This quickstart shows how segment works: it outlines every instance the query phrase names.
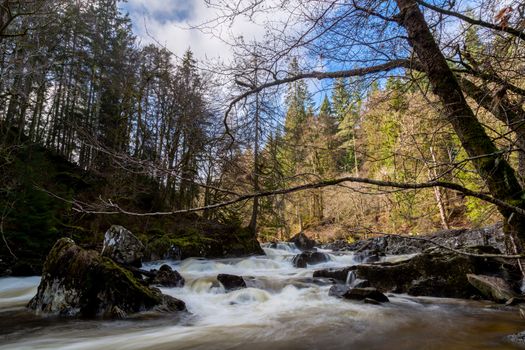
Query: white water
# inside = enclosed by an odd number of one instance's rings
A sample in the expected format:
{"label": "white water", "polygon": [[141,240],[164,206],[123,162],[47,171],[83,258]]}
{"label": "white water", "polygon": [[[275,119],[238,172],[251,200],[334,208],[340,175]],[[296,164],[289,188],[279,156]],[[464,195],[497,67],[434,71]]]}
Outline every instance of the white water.
{"label": "white water", "polygon": [[[181,262],[159,262],[146,267],[157,268],[163,263],[167,263],[180,272],[186,280],[185,288],[165,288],[162,292],[184,300],[192,316],[182,319],[170,316],[152,318],[146,317],[121,321],[95,321],[40,319],[30,316],[21,307],[35,294],[39,277],[0,279],[0,350],[33,349],[167,349],[412,349],[513,349],[501,339],[504,334],[516,331],[522,326],[516,312],[495,309],[489,304],[446,299],[415,298],[390,295],[391,303],[379,306],[341,300],[328,296],[329,285],[312,279],[313,270],[325,267],[340,267],[354,264],[352,254],[330,255],[331,261],[303,269],[294,268],[290,262],[298,250],[290,244],[280,244],[275,249],[264,247],[267,256],[242,259],[218,260],[188,259]],[[244,276],[249,288],[226,293],[215,278],[220,272]]]}

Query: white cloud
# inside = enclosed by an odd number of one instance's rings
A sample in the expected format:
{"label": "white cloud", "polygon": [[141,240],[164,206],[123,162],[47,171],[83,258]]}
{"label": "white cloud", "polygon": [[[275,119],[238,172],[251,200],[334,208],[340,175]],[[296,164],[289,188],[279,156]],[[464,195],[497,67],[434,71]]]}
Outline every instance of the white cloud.
{"label": "white cloud", "polygon": [[232,49],[225,41],[231,42],[232,37],[243,36],[246,40],[259,39],[263,36],[264,30],[263,26],[239,17],[235,22],[215,26],[212,33],[198,29],[189,29],[215,19],[219,15],[217,11],[206,6],[204,0],[129,0],[123,9],[129,12],[132,19],[135,32],[143,44],[156,42],[166,47],[179,57],[190,47],[197,59],[202,60],[206,58],[229,60],[232,56]]}

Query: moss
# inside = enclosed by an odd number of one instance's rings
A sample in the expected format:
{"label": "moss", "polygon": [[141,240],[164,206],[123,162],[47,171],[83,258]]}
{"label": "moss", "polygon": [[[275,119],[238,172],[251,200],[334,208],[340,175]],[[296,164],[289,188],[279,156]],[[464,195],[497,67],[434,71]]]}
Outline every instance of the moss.
{"label": "moss", "polygon": [[[59,307],[61,313],[69,315],[77,313],[84,317],[111,316],[114,308],[130,313],[147,310],[157,306],[165,306],[169,311],[184,310],[184,303],[175,299],[165,296],[159,291],[148,287],[135,278],[131,272],[118,265],[110,259],[102,256],[96,251],[85,250],[76,245],[71,239],[60,239],[54,246],[45,262],[45,272],[36,297],[31,301],[30,306],[39,311],[52,310]],[[53,296],[56,281],[59,281],[59,294],[78,295],[78,299],[65,301],[60,297],[50,303],[57,303],[54,307],[48,307],[49,295]]]}

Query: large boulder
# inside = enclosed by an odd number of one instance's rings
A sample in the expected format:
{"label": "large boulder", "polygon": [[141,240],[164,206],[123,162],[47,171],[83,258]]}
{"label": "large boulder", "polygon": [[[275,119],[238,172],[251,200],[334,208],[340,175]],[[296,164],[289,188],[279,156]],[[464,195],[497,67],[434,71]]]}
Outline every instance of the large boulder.
{"label": "large boulder", "polygon": [[329,261],[330,257],[325,253],[310,251],[305,251],[297,255],[293,258],[292,263],[294,267],[301,268],[305,268],[309,265],[313,265],[318,264]]}
{"label": "large boulder", "polygon": [[149,288],[133,277],[132,273],[118,265],[110,259],[102,256],[97,251],[85,250],[76,245],[74,241],[66,237],[56,242],[46,259],[43,270],[42,278],[37,294],[29,303],[28,307],[38,314],[68,316],[120,318],[127,314],[150,310],[173,312],[186,310],[185,305],[182,301],[163,294],[157,288]]}
{"label": "large boulder", "polygon": [[[472,296],[482,296],[480,292],[472,286],[467,277],[468,274],[481,274],[501,277],[507,281],[518,281],[520,275],[518,267],[498,259],[475,257],[457,254],[446,251],[432,250],[415,256],[411,259],[393,263],[384,263],[366,264],[349,267],[346,271],[354,270],[357,278],[368,280],[372,286],[384,292],[405,293],[416,296],[452,297],[459,298],[468,298]],[[335,272],[331,271],[315,272],[314,276],[322,277],[335,276]],[[345,271],[339,271],[340,276]],[[511,285],[511,289],[517,287]]]}
{"label": "large boulder", "polygon": [[142,259],[144,255],[144,250],[145,248],[141,241],[128,230],[121,226],[113,225],[105,234],[102,252],[102,255],[110,258],[116,262],[122,264],[130,265],[138,267],[142,266]]}
{"label": "large boulder", "polygon": [[224,287],[226,291],[231,291],[239,289],[246,288],[247,286],[245,281],[243,277],[229,274],[218,274],[217,279]]}
{"label": "large boulder", "polygon": [[303,250],[310,250],[314,248],[316,244],[316,241],[307,237],[302,231],[291,238],[289,241],[290,242],[294,243],[298,249]]}
{"label": "large boulder", "polygon": [[493,300],[497,302],[504,303],[511,299],[518,297],[518,296],[512,289],[506,281],[502,278],[494,276],[477,275],[471,274],[467,275],[468,282],[483,294],[483,296],[489,299]]}

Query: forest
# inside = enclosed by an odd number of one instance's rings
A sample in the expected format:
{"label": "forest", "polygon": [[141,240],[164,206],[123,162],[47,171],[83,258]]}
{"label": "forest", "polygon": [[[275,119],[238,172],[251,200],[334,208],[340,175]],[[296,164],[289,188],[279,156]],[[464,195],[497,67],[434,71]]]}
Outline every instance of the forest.
{"label": "forest", "polygon": [[[490,300],[518,305],[523,298],[525,227],[525,6],[521,1],[471,0],[209,0],[150,2],[135,0],[0,0],[0,276],[71,275],[74,281],[88,279],[80,289],[89,289],[77,308],[82,316],[131,314],[161,303],[164,308],[207,313],[192,304],[197,283],[210,283],[208,297],[217,292],[204,267],[184,269],[203,258],[214,264],[210,273],[227,292],[240,286],[271,293],[276,291],[257,279],[273,268],[280,277],[294,275],[292,285],[311,283],[293,292],[279,286],[280,298],[314,302],[296,293],[324,283],[298,281],[303,277],[338,280],[328,295],[349,300],[352,289],[342,291],[341,281],[349,288],[374,288],[396,301],[388,292],[419,296]],[[222,57],[196,54],[190,40],[180,53],[152,33],[138,29],[159,5],[180,10],[179,16],[189,16],[184,30],[205,35],[211,48],[218,41],[226,48]],[[167,295],[138,288],[133,276],[145,285],[156,284],[167,271],[153,263],[167,260],[177,282],[168,286],[184,289]],[[48,312],[51,283],[44,277],[28,308]],[[106,251],[129,233],[133,238],[123,251],[125,257],[140,246],[141,254],[122,261]],[[94,294],[141,301],[138,307],[106,303],[97,310],[90,298]],[[510,333],[518,330],[515,310],[497,317]],[[117,286],[103,284],[111,292],[93,293],[92,280],[122,279]],[[243,349],[252,335],[248,331],[238,344],[212,337],[222,347]],[[334,349],[357,344],[376,349],[372,343],[333,342],[320,335]],[[305,348],[300,338],[283,340],[282,348]],[[188,348],[214,348],[191,338],[186,344]],[[437,318],[455,310],[450,304],[440,304]],[[411,323],[426,317],[424,311],[413,309]],[[468,327],[465,314],[454,314],[463,328]],[[417,254],[407,262],[388,257]],[[462,345],[457,343],[435,343],[433,348]],[[307,268],[313,275],[296,274],[296,268]],[[423,337],[406,348],[422,348]],[[268,340],[277,330],[271,327],[263,333]],[[385,268],[389,264],[400,267],[399,274]],[[261,341],[255,348],[266,349],[272,344]],[[249,256],[246,263],[227,261]],[[2,311],[2,281],[0,277],[0,315]],[[213,15],[199,17],[197,8]],[[144,13],[132,12],[139,5],[146,9]],[[125,346],[116,335],[116,349]],[[518,342],[525,343],[525,333],[519,333]],[[78,268],[88,261],[97,267]],[[38,337],[28,348],[41,346]],[[368,295],[359,299],[385,301]],[[260,293],[248,297],[262,302]],[[137,348],[147,348],[154,343],[141,343]],[[67,272],[59,270],[73,261]],[[248,28],[260,28],[254,36]]]}

